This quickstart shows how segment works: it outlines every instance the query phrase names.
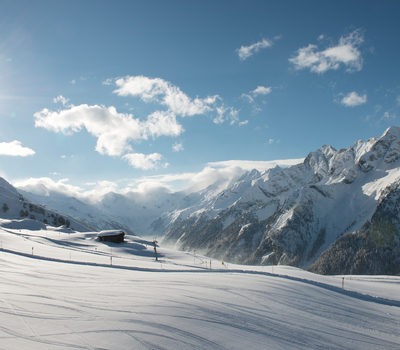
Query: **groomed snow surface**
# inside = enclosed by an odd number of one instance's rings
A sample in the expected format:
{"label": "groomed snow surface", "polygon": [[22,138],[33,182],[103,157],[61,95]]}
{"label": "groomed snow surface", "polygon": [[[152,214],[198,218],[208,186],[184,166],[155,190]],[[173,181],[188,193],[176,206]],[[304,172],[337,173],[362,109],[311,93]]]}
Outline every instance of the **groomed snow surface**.
{"label": "groomed snow surface", "polygon": [[364,349],[400,349],[400,277],[388,276],[318,276],[296,268],[276,266],[262,267],[240,266],[212,260],[210,269],[210,259],[193,253],[178,252],[158,247],[159,261],[155,261],[153,245],[148,241],[132,236],[126,236],[126,242],[121,244],[98,242],[96,233],[80,233],[64,229],[58,229],[28,220],[18,221],[0,220],[0,349]]}

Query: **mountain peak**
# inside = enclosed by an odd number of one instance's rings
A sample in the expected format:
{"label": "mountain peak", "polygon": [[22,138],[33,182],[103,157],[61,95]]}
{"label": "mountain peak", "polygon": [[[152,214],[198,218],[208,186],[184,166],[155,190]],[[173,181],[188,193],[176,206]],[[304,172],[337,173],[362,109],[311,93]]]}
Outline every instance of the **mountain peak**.
{"label": "mountain peak", "polygon": [[390,126],[390,127],[386,129],[386,130],[382,136],[383,137],[390,136],[394,136],[398,138],[400,138],[400,127],[394,126]]}

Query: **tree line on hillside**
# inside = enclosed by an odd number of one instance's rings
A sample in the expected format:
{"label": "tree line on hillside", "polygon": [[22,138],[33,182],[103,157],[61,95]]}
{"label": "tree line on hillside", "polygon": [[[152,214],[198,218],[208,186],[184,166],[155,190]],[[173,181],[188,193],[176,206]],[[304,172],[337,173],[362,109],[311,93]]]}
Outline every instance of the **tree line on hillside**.
{"label": "tree line on hillside", "polygon": [[[36,221],[36,217],[34,213],[38,214],[43,217],[43,223],[47,224],[51,223],[55,226],[65,226],[69,228],[71,224],[69,219],[65,219],[63,216],[56,214],[48,212],[46,216],[46,211],[44,207],[31,203],[23,202],[23,207],[20,211],[19,215],[23,218],[29,218]],[[3,203],[2,209],[5,214],[10,209],[7,203]]]}

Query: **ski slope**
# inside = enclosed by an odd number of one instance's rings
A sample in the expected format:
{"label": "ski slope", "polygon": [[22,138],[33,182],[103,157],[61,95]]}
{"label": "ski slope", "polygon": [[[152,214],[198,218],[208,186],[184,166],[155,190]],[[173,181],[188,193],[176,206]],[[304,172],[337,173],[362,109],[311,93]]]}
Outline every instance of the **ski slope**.
{"label": "ski slope", "polygon": [[280,266],[258,267],[227,264],[192,253],[179,252],[158,247],[159,261],[155,261],[153,245],[151,241],[128,235],[124,244],[98,242],[95,233],[80,233],[61,228],[57,229],[32,220],[0,220],[0,349],[400,349],[400,276],[319,276],[296,268]]}

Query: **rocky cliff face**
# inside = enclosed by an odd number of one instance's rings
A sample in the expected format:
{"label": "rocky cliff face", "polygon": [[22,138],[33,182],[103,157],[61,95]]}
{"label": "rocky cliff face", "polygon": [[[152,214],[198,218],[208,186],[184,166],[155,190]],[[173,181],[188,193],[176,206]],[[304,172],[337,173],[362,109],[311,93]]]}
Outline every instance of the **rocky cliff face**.
{"label": "rocky cliff face", "polygon": [[[159,228],[164,227],[164,243],[174,244],[176,248],[183,250],[202,250],[205,254],[231,262],[255,264],[285,264],[307,267],[314,263],[322,253],[348,232],[360,230],[368,224],[392,189],[397,186],[400,176],[400,128],[391,127],[380,137],[371,139],[366,142],[360,140],[347,149],[336,150],[330,146],[325,145],[320,149],[309,154],[302,164],[283,169],[278,167],[262,173],[254,170],[244,175],[228,188],[222,191],[212,187],[198,193],[194,193],[184,198],[177,207],[163,214],[158,220]],[[392,205],[392,216],[398,215],[397,207]]]}
{"label": "rocky cliff face", "polygon": [[400,275],[400,183],[396,183],[388,187],[382,195],[377,207],[371,219],[365,223],[361,230],[350,232],[346,234],[335,242],[331,247],[321,254],[318,260],[308,268],[309,271],[322,274],[385,274]]}

